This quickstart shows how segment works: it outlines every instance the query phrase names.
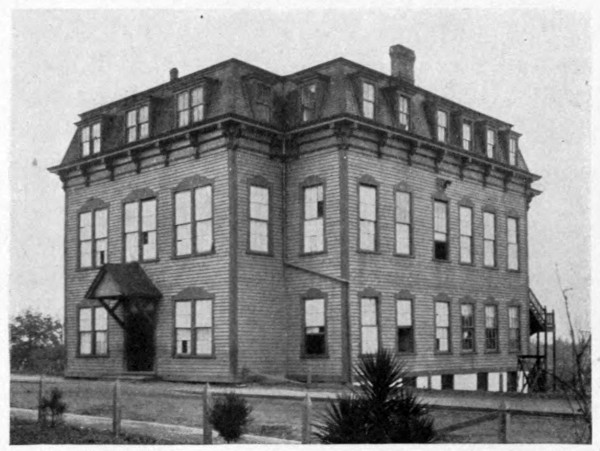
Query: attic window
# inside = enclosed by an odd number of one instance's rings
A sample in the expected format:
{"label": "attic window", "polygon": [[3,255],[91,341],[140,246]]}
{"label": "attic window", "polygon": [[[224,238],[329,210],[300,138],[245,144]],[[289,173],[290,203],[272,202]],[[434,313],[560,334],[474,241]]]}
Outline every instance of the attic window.
{"label": "attic window", "polygon": [[486,155],[489,159],[494,157],[495,143],[496,139],[494,130],[488,129],[486,133]]}
{"label": "attic window", "polygon": [[132,110],[127,113],[127,142],[129,143],[149,137],[149,107],[146,105],[136,109]]}
{"label": "attic window", "polygon": [[437,112],[437,140],[441,142],[447,142],[448,130],[448,115],[445,111],[439,110]]}
{"label": "attic window", "polygon": [[509,141],[509,151],[508,160],[510,165],[516,165],[516,158],[517,144],[517,140],[514,138],[510,138]]}
{"label": "attic window", "polygon": [[470,123],[468,122],[463,122],[462,127],[462,148],[465,150],[472,150],[472,127]]}
{"label": "attic window", "polygon": [[365,82],[363,82],[362,87],[362,109],[363,117],[370,119],[374,119],[375,99],[375,88],[373,84]]}
{"label": "attic window", "polygon": [[81,142],[82,156],[88,156],[91,154],[98,154],[101,150],[101,123],[99,122],[86,127],[82,128],[81,133]]}
{"label": "attic window", "polygon": [[271,117],[271,88],[263,83],[257,83],[256,86],[255,108],[256,118],[263,121],[270,121]]}
{"label": "attic window", "polygon": [[409,127],[409,101],[407,97],[403,95],[398,95],[398,117],[399,127],[407,131]]}
{"label": "attic window", "polygon": [[315,119],[316,115],[316,83],[311,83],[302,87],[301,92],[302,117],[302,121],[305,122]]}
{"label": "attic window", "polygon": [[179,127],[184,127],[192,123],[199,122],[204,119],[205,109],[205,96],[203,87],[197,87],[190,91],[186,91],[178,94],[177,99],[177,118]]}

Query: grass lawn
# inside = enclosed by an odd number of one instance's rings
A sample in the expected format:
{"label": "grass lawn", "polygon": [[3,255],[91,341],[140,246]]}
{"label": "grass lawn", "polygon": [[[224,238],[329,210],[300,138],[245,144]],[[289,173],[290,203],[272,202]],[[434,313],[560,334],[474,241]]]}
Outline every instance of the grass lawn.
{"label": "grass lawn", "polygon": [[[181,392],[185,388],[195,387],[199,391],[198,385],[157,382],[146,383],[122,382],[121,386],[123,419],[147,421],[195,427],[202,427],[202,398],[200,394]],[[295,440],[301,440],[303,400],[293,400],[247,397],[253,409],[248,433]],[[77,414],[110,417],[112,413],[112,381],[68,380],[57,383],[47,383],[45,391],[49,392],[52,386],[58,386],[63,392],[63,399],[67,404],[67,412]],[[512,418],[511,443],[575,443],[574,429],[576,425],[574,420],[555,417],[538,417],[517,415]],[[492,421],[454,432],[441,439],[445,442],[468,443],[493,443],[498,441],[498,421]],[[36,409],[38,387],[36,383],[12,382],[10,404],[14,407]],[[439,428],[480,416],[487,412],[444,409],[431,409],[435,427]],[[313,401],[313,423],[326,404],[320,401]]]}
{"label": "grass lawn", "polygon": [[35,444],[173,444],[173,442],[158,440],[142,436],[128,435],[123,435],[116,439],[108,432],[78,427],[63,425],[59,425],[54,428],[42,428],[36,423],[11,418],[10,425],[10,445]]}

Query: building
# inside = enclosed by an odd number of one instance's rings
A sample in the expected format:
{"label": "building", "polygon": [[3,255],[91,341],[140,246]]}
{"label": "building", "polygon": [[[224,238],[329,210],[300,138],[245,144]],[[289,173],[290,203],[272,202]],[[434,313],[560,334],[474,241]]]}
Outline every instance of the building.
{"label": "building", "polygon": [[530,334],[544,329],[541,305],[531,302],[528,281],[527,209],[537,191],[530,186],[540,178],[527,170],[513,126],[417,87],[414,82],[415,52],[398,44],[390,48],[391,76],[341,58],[283,77],[233,58],[181,78],[173,68],[166,83],[81,114],[76,131],[61,164],[50,169],[62,179],[65,196],[65,336],[68,359],[66,376],[85,377],[147,371],[168,380],[239,381],[247,372],[280,374],[301,379],[349,381],[358,356],[386,346],[402,356],[418,387],[504,390],[518,387],[518,356],[528,352]]}

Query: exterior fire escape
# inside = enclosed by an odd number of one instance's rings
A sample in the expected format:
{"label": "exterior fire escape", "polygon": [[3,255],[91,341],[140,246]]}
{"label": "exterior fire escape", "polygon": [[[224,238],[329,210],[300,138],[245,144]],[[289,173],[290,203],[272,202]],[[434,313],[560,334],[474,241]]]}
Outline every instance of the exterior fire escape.
{"label": "exterior fire escape", "polygon": [[[521,391],[540,392],[545,392],[548,388],[548,333],[552,332],[552,374],[555,375],[556,363],[556,344],[555,321],[555,315],[554,311],[548,312],[545,306],[542,305],[530,288],[529,298],[530,336],[536,334],[536,354],[526,354],[518,356],[518,370],[523,376],[523,382]],[[540,333],[544,334],[543,347],[543,353],[541,352],[540,339]],[[554,376],[552,379],[553,389],[556,389]]]}

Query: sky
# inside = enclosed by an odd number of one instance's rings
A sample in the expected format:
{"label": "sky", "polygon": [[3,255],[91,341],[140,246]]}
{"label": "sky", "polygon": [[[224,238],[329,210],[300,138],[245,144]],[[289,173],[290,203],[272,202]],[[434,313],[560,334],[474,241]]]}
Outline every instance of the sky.
{"label": "sky", "polygon": [[556,272],[567,289],[576,328],[589,331],[591,267],[590,207],[591,153],[591,49],[590,14],[587,10],[458,8],[434,9],[289,9],[257,9],[155,10],[12,10],[10,29],[10,120],[9,131],[10,261],[8,279],[11,316],[29,307],[63,318],[63,282],[64,196],[59,179],[46,169],[59,163],[72,137],[79,113],[168,81],[170,67],[178,67],[180,76],[233,57],[283,75],[341,56],[385,73],[390,73],[389,46],[402,43],[416,52],[415,84],[464,105],[510,123],[523,135],[519,145],[531,172],[544,177],[533,186],[544,193],[532,201],[529,213],[530,285],[542,303],[557,311],[559,335],[566,334],[564,307]]}

